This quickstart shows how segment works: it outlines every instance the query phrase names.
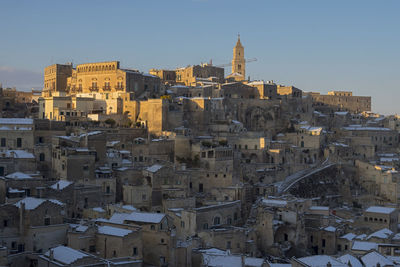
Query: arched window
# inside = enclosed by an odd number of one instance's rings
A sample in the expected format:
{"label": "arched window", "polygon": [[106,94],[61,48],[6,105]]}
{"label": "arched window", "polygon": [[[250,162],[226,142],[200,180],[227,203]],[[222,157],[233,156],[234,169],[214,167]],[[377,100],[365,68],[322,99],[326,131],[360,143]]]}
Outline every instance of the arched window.
{"label": "arched window", "polygon": [[220,223],[220,217],[216,216],[214,219],[214,225],[219,225]]}
{"label": "arched window", "polygon": [[44,153],[40,153],[39,158],[40,161],[45,161],[45,154]]}
{"label": "arched window", "polygon": [[227,224],[230,225],[232,224],[232,218],[229,217],[227,220]]}

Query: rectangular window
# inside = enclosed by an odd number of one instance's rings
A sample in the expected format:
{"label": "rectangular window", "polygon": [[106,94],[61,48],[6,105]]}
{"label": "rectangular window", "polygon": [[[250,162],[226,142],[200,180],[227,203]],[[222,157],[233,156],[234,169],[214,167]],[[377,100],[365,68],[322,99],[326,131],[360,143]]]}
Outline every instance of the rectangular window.
{"label": "rectangular window", "polygon": [[45,226],[46,225],[50,225],[50,218],[45,218],[44,221]]}
{"label": "rectangular window", "polygon": [[134,247],[133,250],[133,256],[136,256],[138,253],[137,247]]}
{"label": "rectangular window", "polygon": [[7,146],[6,145],[6,139],[5,138],[1,138],[1,142],[0,146],[3,147]]}
{"label": "rectangular window", "polygon": [[322,247],[325,247],[326,245],[326,240],[324,239],[322,239]]}
{"label": "rectangular window", "polygon": [[18,148],[22,147],[22,138],[17,138],[17,147],[20,147]]}
{"label": "rectangular window", "polygon": [[24,252],[25,250],[25,245],[23,244],[18,244],[18,252]]}
{"label": "rectangular window", "polygon": [[110,82],[105,82],[104,87],[103,89],[106,90],[110,90],[111,89],[110,84]]}

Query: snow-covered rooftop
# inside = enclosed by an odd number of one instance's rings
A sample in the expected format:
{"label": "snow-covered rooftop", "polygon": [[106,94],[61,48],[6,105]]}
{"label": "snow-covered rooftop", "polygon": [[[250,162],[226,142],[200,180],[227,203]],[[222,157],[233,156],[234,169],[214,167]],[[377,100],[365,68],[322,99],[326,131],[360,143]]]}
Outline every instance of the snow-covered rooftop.
{"label": "snow-covered rooftop", "polygon": [[361,257],[361,261],[363,262],[365,266],[378,266],[379,263],[379,266],[394,266],[394,262],[388,259],[382,255],[374,251],[371,252]]}
{"label": "snow-covered rooftop", "polygon": [[9,193],[23,193],[26,191],[24,190],[15,189],[10,187],[9,187],[8,190]]}
{"label": "snow-covered rooftop", "polygon": [[127,220],[131,221],[147,223],[160,223],[162,220],[166,215],[162,213],[156,213],[138,212],[134,212],[130,213],[127,219]]}
{"label": "snow-covered rooftop", "polygon": [[0,157],[7,158],[17,158],[24,159],[34,159],[35,157],[33,154],[24,150],[6,150],[0,152]]}
{"label": "snow-covered rooftop", "polygon": [[42,204],[47,201],[49,201],[55,204],[62,206],[64,205],[63,203],[57,200],[53,199],[44,199],[31,197],[27,197],[23,199],[14,204],[19,208],[21,207],[21,203],[24,203],[25,205],[25,209],[28,210],[33,210],[40,206]]}
{"label": "snow-covered rooftop", "polygon": [[350,241],[354,239],[357,235],[356,235],[352,233],[348,233],[340,237],[341,238],[346,239]]}
{"label": "snow-covered rooftop", "polygon": [[122,224],[126,221],[140,222],[145,223],[160,223],[161,221],[166,215],[162,213],[155,213],[139,212],[135,211],[131,213],[114,213],[110,219],[108,220],[113,223]]}
{"label": "snow-covered rooftop", "polygon": [[123,205],[122,208],[126,210],[135,211],[137,210],[134,206],[130,205]]}
{"label": "snow-covered rooftop", "polygon": [[332,226],[328,226],[328,227],[323,228],[323,230],[330,232],[336,232],[336,228]]}
{"label": "snow-covered rooftop", "polygon": [[75,231],[80,232],[86,232],[89,227],[84,225],[78,225],[75,229],[74,227]]}
{"label": "snow-covered rooftop", "polygon": [[101,234],[115,236],[123,237],[133,232],[132,230],[124,229],[116,227],[108,226],[99,226],[98,229],[98,233]]}
{"label": "snow-covered rooftop", "polygon": [[370,127],[358,125],[351,125],[353,126],[343,127],[344,130],[351,131],[390,131],[392,130],[388,128],[378,127]]}
{"label": "snow-covered rooftop", "polygon": [[315,255],[313,256],[298,258],[297,260],[311,267],[316,267],[327,266],[328,263],[330,263],[332,267],[348,267],[347,264],[343,264],[343,263],[330,256],[324,255]]}
{"label": "snow-covered rooftop", "polygon": [[60,246],[53,248],[48,251],[44,254],[45,256],[50,257],[50,251],[52,251],[54,260],[64,264],[71,264],[78,260],[89,256],[89,255],[77,250],[64,246]]}
{"label": "snow-covered rooftop", "polygon": [[379,213],[385,214],[389,214],[395,211],[395,208],[386,207],[378,206],[372,206],[368,208],[364,211],[368,212]]}
{"label": "snow-covered rooftop", "polygon": [[73,182],[64,180],[59,180],[59,181],[49,187],[55,190],[60,190],[60,191],[72,184],[73,184]]}
{"label": "snow-covered rooftop", "polygon": [[155,164],[145,169],[148,171],[154,173],[161,169],[163,166],[158,164]]}
{"label": "snow-covered rooftop", "polygon": [[287,201],[283,200],[275,199],[271,199],[267,198],[269,199],[264,199],[262,200],[263,204],[267,205],[268,206],[283,207],[287,205],[288,204]]}
{"label": "snow-covered rooftop", "polygon": [[346,254],[336,259],[343,263],[348,264],[350,261],[351,266],[354,267],[363,267],[363,266],[359,260],[355,257],[349,254]]}
{"label": "snow-covered rooftop", "polygon": [[28,174],[27,174],[20,172],[16,172],[9,174],[6,176],[5,177],[9,179],[33,179],[33,177]]}
{"label": "snow-covered rooftop", "polygon": [[358,241],[354,241],[352,248],[352,250],[367,251],[373,250],[377,250],[378,246],[378,244],[373,242]]}
{"label": "snow-covered rooftop", "polygon": [[393,233],[392,231],[386,228],[379,230],[371,234],[367,237],[367,240],[371,238],[372,238],[376,237],[374,238],[386,239],[390,237]]}
{"label": "snow-covered rooftop", "polygon": [[33,123],[33,119],[27,118],[0,118],[0,126],[1,124],[16,125],[23,125],[21,124],[28,125],[32,125]]}

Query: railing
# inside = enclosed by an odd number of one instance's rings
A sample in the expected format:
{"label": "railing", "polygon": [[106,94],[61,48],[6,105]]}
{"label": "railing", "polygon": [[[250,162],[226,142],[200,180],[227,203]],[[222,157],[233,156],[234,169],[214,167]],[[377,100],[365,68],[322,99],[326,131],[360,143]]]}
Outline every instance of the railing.
{"label": "railing", "polygon": [[97,86],[95,87],[93,86],[88,88],[90,89],[88,90],[93,91],[98,91],[98,87]]}
{"label": "railing", "polygon": [[124,90],[124,86],[122,85],[116,85],[115,88],[117,90]]}
{"label": "railing", "polygon": [[104,86],[102,87],[103,91],[110,91],[111,90],[111,86]]}

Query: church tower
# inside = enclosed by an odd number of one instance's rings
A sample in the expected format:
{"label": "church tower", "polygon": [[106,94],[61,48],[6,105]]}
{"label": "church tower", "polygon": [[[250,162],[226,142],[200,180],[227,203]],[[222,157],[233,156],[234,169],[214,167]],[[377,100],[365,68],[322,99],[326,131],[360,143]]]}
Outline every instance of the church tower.
{"label": "church tower", "polygon": [[244,48],[241,43],[240,39],[240,35],[238,35],[238,39],[236,44],[234,48],[233,49],[232,70],[232,74],[239,74],[242,76],[242,80],[246,79],[245,78],[245,63],[244,52]]}

